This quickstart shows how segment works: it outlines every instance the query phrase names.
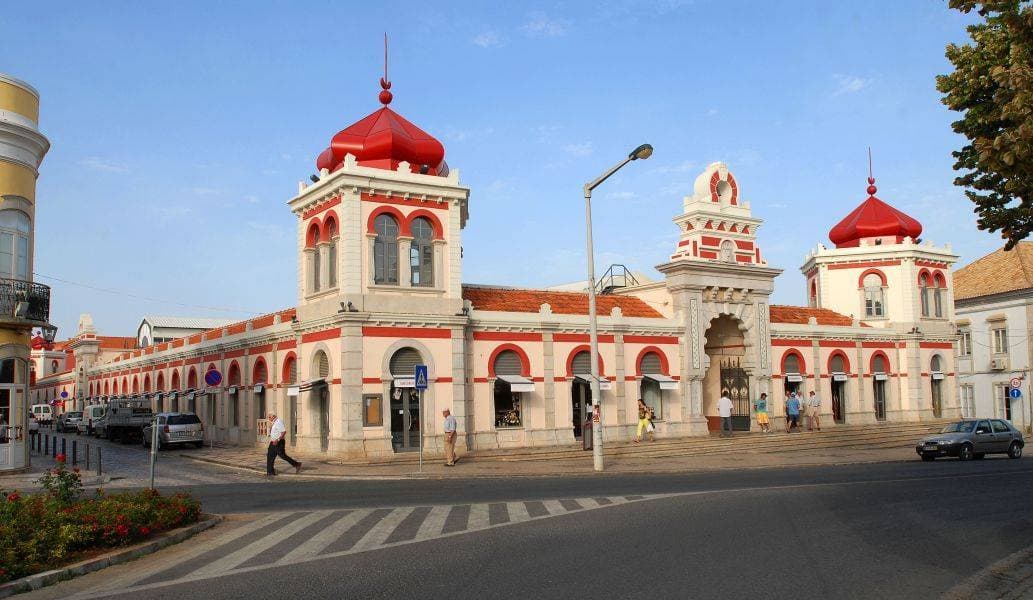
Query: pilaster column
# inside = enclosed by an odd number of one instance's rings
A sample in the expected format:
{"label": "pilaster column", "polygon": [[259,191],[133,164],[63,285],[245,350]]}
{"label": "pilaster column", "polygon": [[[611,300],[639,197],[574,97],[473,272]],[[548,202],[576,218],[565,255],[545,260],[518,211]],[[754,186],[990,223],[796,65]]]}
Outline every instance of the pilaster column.
{"label": "pilaster column", "polygon": [[[330,441],[337,447],[332,449],[332,454],[343,453],[350,456],[365,456],[363,428],[362,371],[363,361],[361,323],[348,322],[341,325],[340,375],[341,383],[339,387],[340,396],[339,403],[340,410],[336,411],[339,419],[338,427],[331,427],[331,431],[337,429],[341,439]],[[382,412],[389,416],[389,399],[385,397],[382,405],[388,408]]]}
{"label": "pilaster column", "polygon": [[545,428],[551,429],[556,427],[556,403],[555,384],[554,380],[555,376],[554,349],[553,335],[550,331],[542,334],[543,346],[543,354],[544,366],[543,375]]}
{"label": "pilaster column", "polygon": [[317,251],[320,258],[319,262],[320,264],[319,275],[320,287],[318,291],[326,290],[329,286],[329,241],[323,241],[317,244]]}
{"label": "pilaster column", "polygon": [[400,237],[398,239],[398,259],[399,263],[398,268],[399,286],[405,288],[412,287],[411,280],[411,271],[412,271],[410,254],[412,245],[413,237]]}
{"label": "pilaster column", "polygon": [[472,346],[467,338],[467,328],[463,326],[456,326],[451,328],[451,361],[448,367],[448,375],[443,368],[439,376],[451,376],[452,380],[452,405],[451,410],[457,421],[457,430],[466,435],[457,437],[457,445],[469,447],[469,441],[474,425],[472,408],[474,403],[473,398],[468,392],[469,388],[467,381],[467,348]]}
{"label": "pilaster column", "polygon": [[315,292],[313,276],[314,266],[314,260],[317,252],[317,248],[308,247],[304,249],[303,257],[304,255],[303,284],[303,288],[306,295],[311,294]]}
{"label": "pilaster column", "polygon": [[615,374],[616,379],[614,388],[617,405],[617,425],[620,426],[627,424],[627,408],[626,404],[627,398],[626,387],[626,381],[625,350],[623,338],[623,334],[617,333],[614,337],[615,361],[616,365]]}
{"label": "pilaster column", "polygon": [[442,239],[436,239],[432,241],[433,253],[433,276],[432,287],[440,289],[447,289],[447,284],[444,266],[445,258],[445,254],[447,250],[447,243]]}

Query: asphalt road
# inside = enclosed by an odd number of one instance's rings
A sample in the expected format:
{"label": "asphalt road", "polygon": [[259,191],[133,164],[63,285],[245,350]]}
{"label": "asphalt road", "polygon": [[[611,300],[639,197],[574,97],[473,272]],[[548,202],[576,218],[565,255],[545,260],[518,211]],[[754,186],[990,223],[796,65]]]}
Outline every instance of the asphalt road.
{"label": "asphalt road", "polygon": [[[170,555],[157,554],[105,575],[99,573],[29,595],[43,597],[94,596],[136,598],[583,598],[934,598],[982,568],[1029,545],[1033,539],[1033,514],[1027,509],[1033,485],[1033,460],[989,459],[969,462],[897,463],[814,468],[726,471],[676,475],[370,482],[278,480],[268,482],[189,487],[212,512],[256,513],[250,529],[215,531]],[[433,535],[423,536],[436,511],[444,511]],[[529,518],[542,505],[555,514]],[[458,513],[463,525],[450,525]]]}

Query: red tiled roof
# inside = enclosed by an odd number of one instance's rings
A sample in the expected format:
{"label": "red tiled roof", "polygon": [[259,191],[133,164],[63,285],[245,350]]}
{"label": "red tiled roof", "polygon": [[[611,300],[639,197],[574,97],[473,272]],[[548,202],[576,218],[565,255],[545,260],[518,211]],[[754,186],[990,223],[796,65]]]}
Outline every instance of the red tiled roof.
{"label": "red tiled roof", "polygon": [[1019,290],[1033,288],[1033,242],[1021,242],[1009,251],[999,249],[954,272],[954,298],[958,300]]}
{"label": "red tiled roof", "polygon": [[[475,286],[464,286],[462,291],[464,299],[471,302],[475,310],[507,312],[538,313],[542,303],[549,303],[554,314],[588,315],[588,297],[585,293]],[[628,296],[600,295],[597,298],[597,315],[608,316],[614,307],[619,307],[625,317],[664,318],[661,314],[639,298]]]}
{"label": "red tiled roof", "polygon": [[102,349],[132,349],[137,347],[137,337],[96,336]]}
{"label": "red tiled roof", "polygon": [[852,318],[827,309],[780,305],[770,305],[770,323],[801,324],[807,325],[810,317],[815,317],[818,325],[837,326],[852,326]]}

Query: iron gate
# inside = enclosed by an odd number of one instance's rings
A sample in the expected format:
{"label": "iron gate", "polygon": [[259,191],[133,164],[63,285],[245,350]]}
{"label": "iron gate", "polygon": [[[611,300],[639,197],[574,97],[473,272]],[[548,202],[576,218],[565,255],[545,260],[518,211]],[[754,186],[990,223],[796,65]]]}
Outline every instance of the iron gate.
{"label": "iron gate", "polygon": [[721,393],[727,393],[733,404],[732,417],[732,424],[733,430],[742,431],[749,431],[751,423],[751,403],[749,389],[749,378],[747,372],[740,365],[739,358],[722,361],[720,371]]}

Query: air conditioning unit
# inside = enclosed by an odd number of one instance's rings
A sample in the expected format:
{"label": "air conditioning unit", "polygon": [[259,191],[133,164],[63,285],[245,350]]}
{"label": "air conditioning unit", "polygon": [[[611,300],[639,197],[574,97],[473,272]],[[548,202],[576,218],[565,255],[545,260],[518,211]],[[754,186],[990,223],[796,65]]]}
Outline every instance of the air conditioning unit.
{"label": "air conditioning unit", "polygon": [[990,369],[996,371],[1000,371],[1008,369],[1008,358],[996,358],[991,360],[990,365]]}

